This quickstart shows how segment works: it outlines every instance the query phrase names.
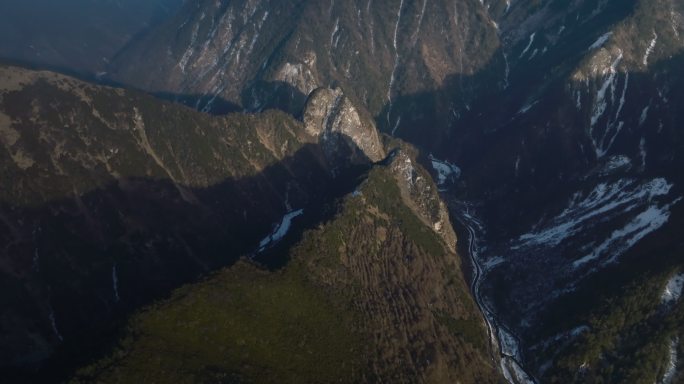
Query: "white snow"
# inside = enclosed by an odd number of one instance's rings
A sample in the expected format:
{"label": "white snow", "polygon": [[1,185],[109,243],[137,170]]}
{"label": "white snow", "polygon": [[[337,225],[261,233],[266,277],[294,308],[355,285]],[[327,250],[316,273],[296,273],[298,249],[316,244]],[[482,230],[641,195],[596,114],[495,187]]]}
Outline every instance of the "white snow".
{"label": "white snow", "polygon": [[501,360],[501,367],[505,377],[509,383],[515,383],[534,384],[534,381],[529,377],[518,363],[521,359],[521,355],[517,338],[502,327],[498,327],[501,352],[503,356]]}
{"label": "white snow", "polygon": [[599,217],[606,219],[618,214],[628,213],[642,210],[645,203],[651,201],[656,197],[667,195],[672,187],[665,179],[659,178],[641,184],[625,179],[610,184],[606,183],[599,184],[587,195],[580,192],[576,193],[564,211],[549,221],[547,225],[530,233],[521,235],[511,248],[516,249],[542,245],[548,247],[555,247],[565,240],[584,230]]}
{"label": "white snow", "polygon": [[562,340],[567,341],[575,339],[583,333],[589,331],[590,329],[587,325],[582,325],[574,328],[557,334],[545,340],[540,344],[544,349],[548,348],[552,345]]}
{"label": "white snow", "polygon": [[649,45],[646,50],[642,62],[644,66],[648,65],[648,60],[656,45],[658,37],[657,33],[653,30],[653,38],[649,44]]}
{"label": "white snow", "polygon": [[534,101],[534,102],[527,104],[520,109],[517,114],[525,114],[537,104],[540,102],[538,101]]}
{"label": "white snow", "polygon": [[490,259],[483,263],[483,267],[484,271],[489,271],[495,267],[507,261],[503,257],[497,256],[499,257],[494,257]]}
{"label": "white snow", "polygon": [[519,58],[521,58],[528,52],[532,45],[534,41],[536,35],[536,31],[535,33],[532,33],[529,38],[529,42],[528,44],[522,52]]}
{"label": "white snow", "polygon": [[528,59],[528,60],[532,60],[538,53],[538,49],[534,49],[534,50]]}
{"label": "white snow", "polygon": [[334,28],[331,34],[330,41],[330,46],[337,49],[337,45],[339,41],[339,33],[338,35],[339,29],[339,18],[337,18],[335,23]]}
{"label": "white snow", "polygon": [[681,296],[682,292],[684,288],[684,273],[680,273],[671,277],[668,281],[663,292],[661,299],[663,303],[674,302],[678,301]]}
{"label": "white snow", "polygon": [[394,126],[391,132],[391,135],[394,136],[397,130],[400,125],[401,121],[401,116],[399,116],[396,121]]}
{"label": "white snow", "polygon": [[119,296],[118,285],[118,277],[116,265],[115,264],[112,268],[112,279],[115,302],[119,302],[120,298]]}
{"label": "white snow", "polygon": [[453,182],[454,180],[459,178],[461,174],[460,168],[455,165],[448,162],[448,161],[436,159],[432,155],[428,155],[431,162],[433,169],[437,172],[438,176],[437,185],[441,187],[445,185],[449,181]]}
{"label": "white snow", "polygon": [[644,170],[646,166],[646,160],[647,156],[646,147],[646,142],[645,138],[642,137],[640,141],[639,147],[641,164],[641,169]]}
{"label": "white snow", "polygon": [[191,38],[187,48],[180,60],[178,64],[180,68],[182,73],[186,73],[186,67],[190,58],[195,52],[195,48],[199,30],[200,23],[196,23],[193,28],[193,30],[191,34]]}
{"label": "white snow", "polygon": [[588,326],[584,325],[580,326],[579,326],[571,330],[568,334],[572,337],[576,337],[580,335],[585,332],[589,331],[590,329]]}
{"label": "white snow", "polygon": [[[249,46],[247,53],[251,53],[253,50],[260,35],[259,31],[262,29],[264,23],[268,17],[270,12],[266,11],[265,11],[261,19],[257,21],[254,26],[255,27],[255,31],[250,43]],[[254,9],[253,13],[256,11]]]}
{"label": "white snow", "polygon": [[512,357],[518,357],[520,353],[518,344],[517,340],[514,335],[513,335],[502,327],[498,328],[499,333],[499,337],[501,352],[504,355]]}
{"label": "white snow", "polygon": [[563,25],[559,28],[559,30],[557,34],[557,35],[559,38],[561,34],[565,31],[566,27],[567,26]]}
{"label": "white snow", "polygon": [[[389,121],[392,110],[393,103],[392,100],[392,92],[394,84],[396,77],[396,72],[399,66],[400,56],[398,46],[398,36],[399,28],[402,16],[402,12],[404,7],[404,0],[401,0],[399,8],[397,14],[397,19],[393,39],[393,45],[395,53],[395,60],[388,87],[387,94],[388,105],[387,118],[388,125],[389,125]],[[393,136],[399,124],[399,121],[397,121],[393,129],[392,134]]]}
{"label": "white snow", "polygon": [[639,126],[642,126],[646,121],[648,117],[648,113],[650,108],[650,105],[647,105],[642,111],[639,121]]}
{"label": "white snow", "polygon": [[261,252],[273,244],[285,237],[291,226],[293,219],[303,214],[303,209],[299,209],[285,214],[280,223],[276,225],[272,233],[260,241],[258,252]]}
{"label": "white snow", "polygon": [[624,107],[626,99],[626,93],[628,88],[629,82],[629,72],[625,72],[625,79],[623,88],[617,111],[614,118],[613,122],[617,121],[619,117],[621,112]]}
{"label": "white snow", "polygon": [[[492,347],[496,347],[497,339],[499,340],[499,347],[502,355],[500,359],[500,366],[504,376],[509,384],[535,384],[534,380],[527,375],[517,361],[520,361],[520,351],[516,337],[497,323],[494,313],[482,299],[480,291],[480,284],[482,277],[486,272],[486,269],[482,269],[479,254],[480,247],[476,229],[483,233],[485,229],[481,221],[471,213],[471,206],[467,203],[463,203],[463,208],[460,212],[462,222],[468,230],[469,236],[469,253],[473,263],[474,272],[476,277],[473,281],[471,286],[477,303],[484,316],[489,334]],[[488,261],[488,265],[490,266],[501,263],[495,258]]]}
{"label": "white snow", "polygon": [[613,32],[611,31],[606,33],[597,39],[588,49],[588,51],[589,51],[600,48],[601,47],[608,41],[613,34]]}
{"label": "white snow", "polygon": [[522,384],[535,384],[535,381],[530,378],[524,371],[520,365],[514,360],[510,358],[502,358],[501,363],[501,368],[505,378],[509,383]]}
{"label": "white snow", "polygon": [[679,343],[679,338],[673,338],[670,343],[669,348],[669,360],[667,366],[667,370],[662,379],[660,383],[663,384],[671,384],[674,378],[677,371],[678,354],[677,350],[677,346]]}
{"label": "white snow", "polygon": [[[608,106],[608,101],[605,95],[610,87],[611,91],[611,101],[615,102],[615,92],[618,79],[617,72],[617,68],[623,57],[622,50],[619,54],[610,67],[603,71],[608,74],[597,93],[594,103],[592,116],[590,122],[590,134],[598,157],[605,155],[624,125],[623,121],[615,125],[615,121],[609,122],[603,135],[599,138],[594,137],[594,129],[598,121],[604,114]],[[626,75],[623,91],[623,96],[620,101],[620,106],[617,111],[616,120],[624,104],[624,99],[628,83],[628,75]],[[613,133],[609,140],[609,133]]]}
{"label": "white snow", "polygon": [[410,158],[407,155],[404,159],[403,164],[399,166],[399,171],[403,176],[409,186],[414,186],[414,179],[417,180],[416,176],[416,172],[412,162]]}
{"label": "white snow", "polygon": [[632,247],[643,238],[664,225],[669,219],[669,205],[661,207],[653,205],[637,216],[630,222],[622,228],[614,231],[609,238],[599,245],[590,253],[574,262],[573,267],[578,268],[589,262],[604,257],[608,257],[602,264],[608,264],[614,262],[618,256]]}
{"label": "white snow", "polygon": [[600,173],[602,175],[608,175],[613,173],[617,170],[620,170],[628,167],[632,164],[630,158],[624,155],[617,155],[611,157],[601,170]]}
{"label": "white snow", "polygon": [[428,0],[424,0],[419,18],[418,25],[411,39],[414,43],[417,37],[420,32],[422,25],[426,9],[426,7]]}

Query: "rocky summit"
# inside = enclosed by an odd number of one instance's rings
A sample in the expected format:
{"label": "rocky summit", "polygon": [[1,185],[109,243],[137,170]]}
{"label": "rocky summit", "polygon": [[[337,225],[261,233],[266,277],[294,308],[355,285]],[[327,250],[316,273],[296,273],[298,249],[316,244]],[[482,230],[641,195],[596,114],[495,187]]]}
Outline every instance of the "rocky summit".
{"label": "rocky summit", "polygon": [[683,188],[684,150],[684,4],[676,0],[243,0],[151,1],[69,0],[0,5],[0,356],[0,382],[23,382],[432,383],[682,383],[684,328]]}

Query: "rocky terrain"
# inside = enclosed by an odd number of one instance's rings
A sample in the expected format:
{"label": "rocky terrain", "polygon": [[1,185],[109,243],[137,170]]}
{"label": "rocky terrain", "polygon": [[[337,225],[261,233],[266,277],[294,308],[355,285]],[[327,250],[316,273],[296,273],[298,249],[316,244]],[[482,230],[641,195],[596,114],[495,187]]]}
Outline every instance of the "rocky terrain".
{"label": "rocky terrain", "polygon": [[[226,343],[197,346],[196,353],[205,356],[227,354],[223,364],[172,353],[143,375],[177,382],[229,377],[258,382],[280,380],[299,382],[303,376],[320,383],[355,377],[360,381],[441,382],[457,378],[463,382],[497,382],[497,374],[480,313],[467,291],[449,215],[428,172],[416,162],[416,150],[400,142],[381,138],[367,112],[354,106],[339,89],[316,89],[307,100],[301,121],[277,111],[216,117],[132,91],[90,84],[54,73],[3,66],[0,70],[2,133],[2,175],[13,183],[2,188],[2,278],[4,289],[1,323],[3,375],[15,381],[68,377],[78,365],[84,366],[73,380],[118,381],[141,375],[140,364],[172,346],[158,346],[168,338],[156,332],[174,324],[231,321],[234,311],[257,312],[256,329],[258,343],[276,343],[284,355],[303,348],[293,371],[282,362],[265,359],[269,371],[253,371],[254,359],[230,351],[230,327],[215,328],[219,335],[196,327],[168,330],[179,337],[217,339]],[[269,300],[294,300],[296,310],[241,301],[209,304],[220,291],[215,284]],[[301,315],[312,319],[298,330],[315,339],[300,346],[279,328],[264,336],[261,331],[271,319],[299,325]],[[123,333],[128,314],[201,276],[209,276],[204,283],[187,286],[170,298],[136,315]],[[310,348],[327,348],[331,342],[339,342],[339,349],[309,356]],[[264,293],[251,285],[255,278],[277,291]],[[205,305],[226,306],[227,313],[206,310]],[[108,345],[121,337],[121,344],[112,356]],[[177,364],[194,370],[170,371],[165,367]],[[293,297],[281,297],[280,289],[293,289]],[[349,362],[336,367],[337,357]],[[211,271],[233,265],[217,275]],[[189,311],[176,312],[177,304]]]}
{"label": "rocky terrain", "polygon": [[[0,68],[0,97],[3,179],[13,181],[2,188],[2,279],[4,287],[2,320],[3,360],[10,364],[31,365],[45,360],[59,348],[77,348],[88,333],[102,333],[117,316],[159,297],[180,284],[235,261],[241,255],[252,252],[284,214],[297,209],[317,206],[345,191],[345,184],[374,159],[384,157],[383,147],[372,124],[336,119],[336,115],[358,116],[352,105],[335,106],[318,103],[307,108],[310,115],[321,115],[317,108],[327,108],[339,131],[334,134],[337,152],[329,154],[323,149],[332,146],[324,139],[308,132],[325,130],[311,122],[306,125],[280,112],[213,117],[139,93],[93,85],[50,72],[35,72],[13,67]],[[270,236],[275,243],[283,234]],[[337,153],[356,154],[345,158]],[[312,212],[311,220],[322,219]],[[358,141],[366,150],[355,147]]]}
{"label": "rocky terrain", "polygon": [[[495,380],[489,373],[496,368],[508,383],[557,382],[669,383],[683,380],[678,365],[684,346],[681,296],[682,226],[682,48],[684,48],[684,5],[674,0],[193,1],[135,38],[107,66],[104,78],[190,107],[162,102],[137,92],[74,83],[52,74],[29,75],[17,69],[6,77],[2,99],[3,140],[7,178],[18,181],[2,191],[8,255],[22,255],[24,273],[10,282],[14,290],[34,284],[37,288],[10,297],[43,297],[35,310],[43,334],[24,332],[46,356],[64,335],[59,325],[64,314],[52,312],[48,298],[58,296],[45,276],[28,285],[25,276],[41,248],[43,208],[87,218],[96,244],[125,244],[126,253],[183,255],[182,260],[197,259],[208,265],[205,272],[257,251],[254,261],[285,271],[274,277],[240,264],[209,279],[207,284],[228,284],[238,274],[282,284],[282,276],[304,277],[305,291],[321,290],[310,302],[326,301],[350,337],[340,340],[339,351],[359,351],[357,336],[380,348],[364,350],[361,366],[357,354],[320,355],[322,368],[326,359],[344,359],[344,373],[326,368],[313,381],[330,381],[346,372],[361,381],[452,382],[463,361],[472,362],[462,380]],[[475,307],[444,316],[423,311],[427,291],[440,292],[444,275],[427,273],[442,268],[429,256],[432,241],[405,240],[411,229],[345,222],[346,212],[376,212],[381,221],[413,222],[439,236],[440,252],[462,254]],[[180,315],[179,322],[193,321],[177,308],[190,308],[208,295],[204,282],[157,304],[151,315],[136,314],[129,329],[148,336],[140,344],[125,342],[118,349],[137,356],[111,367],[113,356],[94,364],[80,373],[84,379],[116,380],[159,346],[148,316]],[[79,249],[79,255],[105,254],[104,259],[82,256],[65,264],[87,277],[94,269],[82,269],[80,258],[97,263],[110,301],[124,292],[108,283],[120,282],[124,265],[112,262],[122,249],[99,246]],[[126,307],[131,310],[199,275],[174,258],[134,270],[163,275],[157,292]],[[487,335],[484,350],[452,347],[465,339],[450,339],[434,321],[461,328],[477,309],[485,320],[476,335]],[[401,200],[400,209],[367,201],[369,191],[357,185],[376,185],[392,174]],[[239,361],[239,371],[222,366],[214,373],[245,380],[268,380],[250,370],[254,356]],[[156,220],[126,219],[141,208],[167,213],[162,222],[171,228],[159,236]],[[306,244],[338,244],[339,255],[318,264]],[[327,238],[327,226],[351,225],[343,231],[350,242]],[[397,255],[416,255],[405,270],[394,264]],[[376,324],[391,324],[402,335],[390,338]],[[313,229],[300,237],[285,236],[291,226]],[[431,282],[424,292],[403,276]],[[375,253],[384,270],[358,255]],[[44,76],[15,86],[15,77]],[[292,317],[290,312],[258,312],[265,316]],[[195,241],[180,236],[189,222]],[[207,218],[196,219],[197,205],[207,208]],[[24,127],[66,127],[62,133]],[[440,302],[454,303],[454,291],[440,296]],[[96,223],[120,222],[117,232]],[[405,139],[418,149],[403,146],[389,137]],[[308,324],[313,332],[330,318]],[[24,324],[18,314],[5,324]],[[6,263],[10,272],[20,270],[17,262]],[[138,155],[121,158],[118,148]],[[376,286],[378,275],[392,286]]]}
{"label": "rocky terrain", "polygon": [[[291,261],[283,270],[269,274],[242,263],[220,272],[201,284],[184,287],[167,300],[135,316],[118,350],[109,357],[80,371],[75,380],[109,382],[151,379],[173,382],[195,382],[203,380],[232,380],[242,382],[460,382],[467,383],[498,382],[496,367],[490,355],[481,316],[468,292],[454,248],[453,232],[444,211],[433,216],[417,207],[438,204],[440,200],[427,172],[416,163],[409,148],[396,149],[386,165],[377,165],[365,176],[357,189],[340,199],[334,217],[313,230],[305,232],[301,241],[288,250]],[[412,196],[404,192],[425,182],[422,197]]]}

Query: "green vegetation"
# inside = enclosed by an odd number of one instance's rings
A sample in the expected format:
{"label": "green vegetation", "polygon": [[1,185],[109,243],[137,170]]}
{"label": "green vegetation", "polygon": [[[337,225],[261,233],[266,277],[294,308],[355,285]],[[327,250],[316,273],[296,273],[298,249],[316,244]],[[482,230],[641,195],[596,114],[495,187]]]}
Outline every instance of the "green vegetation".
{"label": "green vegetation", "polygon": [[[302,240],[289,250],[290,263],[280,271],[268,272],[243,261],[216,274],[203,282],[186,286],[176,291],[171,298],[148,308],[131,319],[125,337],[108,357],[80,370],[72,381],[76,383],[95,381],[108,383],[142,381],[148,382],[302,383],[373,382],[378,378],[407,382],[414,381],[418,375],[431,375],[431,382],[448,382],[457,375],[463,382],[494,382],[495,371],[484,365],[468,364],[475,359],[486,361],[485,333],[454,261],[449,258],[440,238],[414,215],[403,202],[396,180],[388,167],[377,167],[370,171],[358,192],[342,199],[334,218],[303,234]],[[434,367],[427,360],[443,361]],[[415,359],[406,359],[407,354],[416,355]]]}
{"label": "green vegetation", "polygon": [[669,348],[671,340],[680,336],[684,327],[684,305],[680,302],[674,308],[662,307],[660,296],[666,275],[644,277],[633,282],[618,295],[602,296],[599,301],[601,305],[596,307],[588,314],[575,314],[588,319],[589,331],[585,332],[562,351],[558,357],[554,367],[546,376],[549,382],[560,383],[574,382],[609,383],[653,383],[664,374],[669,357]]}
{"label": "green vegetation", "polygon": [[361,371],[364,353],[362,340],[355,329],[353,316],[321,293],[296,267],[277,273],[263,272],[245,263],[239,263],[233,267],[221,272],[204,282],[179,289],[171,299],[148,308],[132,319],[127,337],[110,357],[96,364],[81,370],[73,382],[87,382],[95,378],[103,382],[149,382],[172,383],[220,382],[275,383],[327,383],[353,380]]}
{"label": "green vegetation", "polygon": [[364,194],[370,203],[377,206],[380,210],[391,215],[402,231],[409,237],[421,248],[435,257],[444,253],[444,248],[441,240],[438,234],[424,224],[406,205],[402,200],[399,188],[396,183],[396,181],[392,175],[379,169],[372,171],[368,181],[362,189]]}
{"label": "green vegetation", "polygon": [[[206,188],[228,180],[252,177],[260,174],[267,168],[288,160],[307,145],[297,136],[303,132],[303,125],[288,114],[269,110],[259,115],[235,114],[220,117],[207,115],[178,104],[163,101],[139,92],[92,85],[58,75],[45,75],[21,89],[9,92],[0,100],[0,107],[13,121],[11,128],[21,133],[15,147],[32,163],[27,169],[20,169],[10,157],[0,167],[5,178],[15,180],[10,187],[0,191],[3,201],[32,206],[69,197],[75,193],[82,195],[114,184],[117,179],[133,179],[170,180],[185,187]],[[11,68],[4,71],[21,73],[25,70]],[[64,174],[71,176],[66,181]]]}
{"label": "green vegetation", "polygon": [[486,348],[487,343],[485,335],[486,335],[481,322],[473,319],[456,319],[441,311],[433,311],[434,316],[442,325],[446,326],[451,333],[476,347],[480,349],[482,353],[486,353],[485,346]]}

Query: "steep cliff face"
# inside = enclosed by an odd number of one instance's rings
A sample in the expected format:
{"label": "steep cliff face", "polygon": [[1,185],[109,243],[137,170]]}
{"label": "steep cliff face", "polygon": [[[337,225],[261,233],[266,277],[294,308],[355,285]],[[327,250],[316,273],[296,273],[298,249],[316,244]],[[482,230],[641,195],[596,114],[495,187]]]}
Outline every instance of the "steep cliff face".
{"label": "steep cliff face", "polygon": [[[392,140],[392,156],[388,158],[373,121],[337,89],[316,89],[309,98],[301,122],[281,112],[215,117],[136,92],[93,85],[58,74],[0,67],[0,173],[12,183],[0,189],[0,271],[2,283],[0,329],[3,378],[58,378],[104,350],[128,314],[182,284],[235,262],[242,256],[244,260],[200,284],[184,288],[167,301],[156,305],[131,319],[131,335],[111,357],[81,370],[74,380],[128,381],[145,377],[171,382],[229,378],[257,382],[345,381],[442,382],[496,382],[497,375],[481,317],[467,291],[455,247],[456,239],[444,206],[428,173],[416,162],[416,149]],[[48,363],[33,376],[17,368],[39,367]],[[168,341],[186,351],[177,355]],[[161,359],[148,366],[152,354]]]}
{"label": "steep cliff face", "polygon": [[[365,162],[369,160],[376,162],[384,159],[385,154],[379,138],[379,134],[372,120],[367,116],[362,116],[349,99],[344,95],[340,89],[331,89],[321,88],[312,92],[306,104],[303,115],[303,121],[307,133],[314,137],[318,138],[325,154],[332,159],[339,158],[348,158],[356,162]],[[359,152],[348,154],[343,152],[346,151]]]}
{"label": "steep cliff face", "polygon": [[[414,200],[408,200],[402,191],[410,189],[414,182],[404,177],[407,154],[398,154],[390,164],[374,166],[356,190],[333,204],[337,212],[333,219],[304,234],[302,240],[289,251],[291,262],[284,270],[270,273],[257,271],[251,266],[239,265],[219,273],[203,283],[184,287],[170,299],[140,313],[131,323],[130,334],[111,357],[80,371],[77,380],[111,382],[147,379],[175,382],[227,378],[241,382],[346,382],[477,383],[498,382],[495,364],[490,358],[484,325],[464,282],[459,258],[431,225],[427,225]],[[433,188],[423,194],[422,200],[438,205],[440,200],[433,183],[427,179],[425,185]],[[410,169],[417,174],[427,174],[414,162]],[[167,352],[182,344],[185,350],[178,354]],[[147,364],[151,356],[156,356],[154,364]],[[451,228],[447,220],[443,228]],[[208,340],[199,343],[190,340]]]}
{"label": "steep cliff face", "polygon": [[[307,95],[318,86],[339,85],[354,102],[366,106],[384,131],[400,132],[411,125],[401,123],[422,118],[427,124],[444,118],[430,115],[434,111],[448,111],[456,102],[466,106],[479,87],[490,86],[468,80],[492,58],[498,47],[495,25],[480,2],[410,1],[333,1],[328,3],[312,1],[241,1],[203,1],[186,5],[179,15],[122,53],[114,67],[116,79],[151,90],[204,96],[197,107],[211,109],[213,103],[222,98],[252,111],[275,105],[293,112],[299,112]],[[453,101],[435,97],[436,106],[429,102],[407,103],[401,97],[412,94],[431,92],[447,86]],[[454,95],[454,88],[461,90]]]}
{"label": "steep cliff face", "polygon": [[406,205],[410,207],[423,222],[441,236],[447,247],[452,252],[456,252],[456,236],[451,223],[446,205],[437,195],[438,190],[429,173],[419,166],[416,160],[415,150],[407,146],[403,146],[394,150],[391,156],[390,168],[397,179],[401,195]]}
{"label": "steep cliff face", "polygon": [[[666,356],[680,323],[654,328],[647,324],[663,321],[657,299],[667,277],[680,269],[681,240],[671,234],[682,224],[681,189],[681,113],[672,106],[680,104],[682,39],[681,5],[668,1],[603,2],[577,1],[560,10],[556,1],[531,6],[531,2],[513,2],[508,13],[500,15],[499,26],[510,71],[499,76],[508,76],[508,88],[499,95],[486,94],[458,118],[453,140],[439,154],[463,169],[460,185],[449,193],[456,200],[472,202],[468,210],[455,201],[452,214],[469,222],[474,212],[482,222],[470,222],[470,228],[480,232],[482,248],[479,253],[484,271],[482,291],[490,306],[521,341],[520,346],[534,375],[544,382],[594,382],[649,382],[661,380],[671,359]],[[640,285],[645,289],[637,294],[630,289]],[[629,317],[632,321],[621,323],[621,316]]]}
{"label": "steep cliff face", "polygon": [[[280,227],[284,232],[294,217],[288,214],[321,203],[344,191],[348,167],[363,165],[382,155],[382,146],[372,125],[361,126],[354,108],[346,104],[338,112],[339,142],[328,142],[307,131],[325,131],[311,122],[306,125],[281,112],[214,117],[177,105],[162,102],[139,93],[93,85],[50,72],[37,72],[4,66],[0,70],[0,171],[6,181],[0,189],[1,267],[4,290],[2,320],[2,354],[5,364],[33,364],[44,360],[60,345],[76,345],[90,334],[96,334],[114,318],[203,273],[232,262],[240,255],[257,249],[261,238],[260,251],[283,237],[279,230],[272,233],[274,223],[288,222]],[[316,104],[328,111],[337,107],[330,99],[331,105]],[[346,120],[349,113],[357,117],[350,126]]]}
{"label": "steep cliff face", "polygon": [[[203,1],[186,3],[182,11],[126,49],[109,68],[114,79],[169,96],[204,111],[280,109],[302,117],[303,123],[271,111],[260,117],[201,119],[230,122],[248,120],[258,128],[223,132],[242,157],[230,164],[244,175],[295,152],[292,164],[319,164],[325,183],[340,172],[336,165],[380,160],[385,152],[371,126],[412,141],[431,156],[416,156],[406,147],[387,160],[396,179],[403,204],[450,249],[456,244],[443,206],[430,198],[435,187],[416,165],[416,158],[432,164],[454,219],[469,236],[467,247],[474,267],[472,291],[484,313],[507,379],[517,384],[533,377],[552,382],[652,382],[675,378],[682,325],[680,300],[662,304],[658,297],[681,274],[682,174],[684,164],[681,129],[683,21],[684,8],[675,0],[602,0],[384,1]],[[181,129],[150,138],[149,124],[129,107],[118,114],[138,132],[130,142],[147,162],[129,172],[169,179],[167,193],[188,206],[205,198],[185,184],[205,183],[193,179],[194,169],[168,166],[188,144],[166,143],[168,135],[195,140]],[[75,161],[61,150],[32,152],[14,125],[18,117],[5,111],[3,140],[9,172],[31,172],[35,162],[48,164],[45,173],[54,174]],[[268,240],[299,213],[292,201],[316,194],[290,184],[279,170],[266,176],[263,189],[279,191],[272,205],[288,213]],[[288,121],[288,134],[258,126],[267,117]],[[35,191],[58,189],[62,195],[71,190],[54,177]],[[9,106],[28,116],[29,96]],[[288,164],[293,175],[307,175],[305,184],[320,177]],[[8,223],[9,233],[32,237],[31,231]],[[429,369],[412,362],[406,369],[422,375]],[[260,203],[253,203],[249,212],[273,212]],[[0,218],[6,223],[19,222],[7,209]],[[265,214],[262,228],[278,218]],[[95,170],[107,169],[107,161],[97,161]],[[247,151],[235,147],[238,142],[248,142]],[[27,246],[24,259],[35,249]],[[303,152],[288,145],[304,145]],[[50,112],[50,102],[39,110]],[[89,143],[87,134],[77,144]],[[392,371],[379,365],[376,372]]]}

